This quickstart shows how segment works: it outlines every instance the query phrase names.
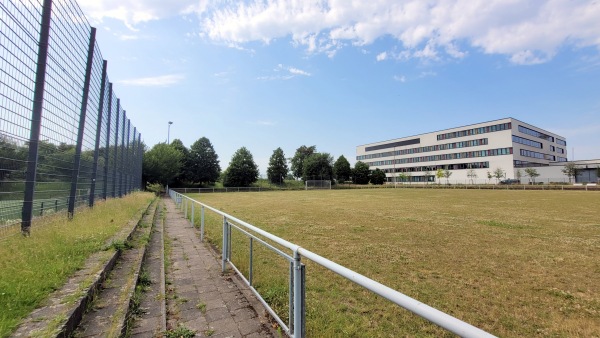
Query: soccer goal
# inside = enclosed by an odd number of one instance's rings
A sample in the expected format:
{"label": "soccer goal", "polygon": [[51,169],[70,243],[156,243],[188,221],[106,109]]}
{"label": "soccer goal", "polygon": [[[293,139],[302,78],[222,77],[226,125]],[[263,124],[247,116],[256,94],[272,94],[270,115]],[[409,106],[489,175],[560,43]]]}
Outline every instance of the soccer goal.
{"label": "soccer goal", "polygon": [[307,180],[305,183],[305,190],[322,189],[331,189],[331,181],[329,180]]}

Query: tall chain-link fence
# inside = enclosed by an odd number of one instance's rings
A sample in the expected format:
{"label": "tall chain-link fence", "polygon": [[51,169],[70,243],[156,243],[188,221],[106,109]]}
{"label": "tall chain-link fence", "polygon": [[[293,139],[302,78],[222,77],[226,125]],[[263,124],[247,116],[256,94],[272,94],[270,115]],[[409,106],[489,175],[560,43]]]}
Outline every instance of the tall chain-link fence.
{"label": "tall chain-link fence", "polygon": [[112,197],[119,197],[141,188],[142,150],[141,135],[129,120],[107,77],[107,63],[103,58],[95,39],[95,28],[91,27],[75,0],[2,0],[0,4],[0,237],[20,223],[23,233],[28,233],[33,218],[65,209],[71,217],[78,206],[93,206],[95,201]]}

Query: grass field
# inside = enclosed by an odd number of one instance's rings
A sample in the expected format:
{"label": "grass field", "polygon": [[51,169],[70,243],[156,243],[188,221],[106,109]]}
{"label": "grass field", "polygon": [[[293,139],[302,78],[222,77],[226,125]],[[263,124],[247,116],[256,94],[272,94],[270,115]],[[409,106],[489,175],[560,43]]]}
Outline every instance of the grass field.
{"label": "grass field", "polygon": [[106,247],[106,243],[111,237],[125,226],[132,217],[145,209],[154,197],[149,193],[134,193],[120,199],[112,199],[100,202],[92,209],[86,208],[79,211],[71,222],[67,220],[65,213],[59,213],[35,220],[31,230],[31,237],[11,236],[0,241],[0,337],[7,337],[16,327],[22,318],[26,316],[52,292],[62,286],[70,275],[81,268],[88,256],[101,250],[115,250]]}
{"label": "grass field", "polygon": [[[600,337],[600,192],[384,189],[379,190],[305,191],[190,195],[192,197],[264,229],[487,331],[502,337],[547,336],[558,337]],[[450,334],[305,259],[307,266],[307,330],[309,336],[442,336]],[[287,318],[287,263],[259,249],[255,243],[255,279],[257,287],[274,306],[283,318]],[[247,272],[247,240],[238,235],[234,239],[233,261]],[[207,212],[207,235],[215,245],[221,246],[221,220]]]}

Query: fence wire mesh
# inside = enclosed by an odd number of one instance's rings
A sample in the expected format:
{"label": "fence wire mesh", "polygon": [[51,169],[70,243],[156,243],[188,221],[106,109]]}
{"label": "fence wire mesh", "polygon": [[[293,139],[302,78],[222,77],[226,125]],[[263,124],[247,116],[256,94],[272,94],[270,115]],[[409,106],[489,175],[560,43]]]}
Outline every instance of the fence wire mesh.
{"label": "fence wire mesh", "polygon": [[[91,27],[76,1],[70,0],[8,0],[0,2],[0,237],[16,225],[30,226],[32,218],[64,210],[72,214],[75,207],[93,204],[96,199],[122,196],[141,187],[141,135],[127,118],[106,74],[106,63],[95,40],[95,29]],[[41,120],[35,118],[35,97],[41,98]],[[49,28],[44,25],[44,13],[50,13]],[[34,169],[35,175],[28,180],[28,167]],[[47,48],[44,54],[43,35],[47,34]],[[32,191],[33,198],[28,198],[28,188]]]}

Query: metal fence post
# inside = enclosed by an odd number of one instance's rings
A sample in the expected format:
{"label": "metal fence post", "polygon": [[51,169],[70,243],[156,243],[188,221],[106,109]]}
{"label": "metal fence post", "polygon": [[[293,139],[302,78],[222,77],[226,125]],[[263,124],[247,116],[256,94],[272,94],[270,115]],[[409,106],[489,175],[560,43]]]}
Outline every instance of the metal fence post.
{"label": "metal fence post", "polygon": [[138,153],[139,155],[137,159],[137,166],[136,164],[137,172],[136,179],[137,185],[136,185],[139,190],[141,190],[145,187],[142,186],[142,174],[143,160],[144,150],[141,141],[141,133],[139,133],[138,136]]}
{"label": "metal fence post", "polygon": [[109,100],[108,105],[108,109],[106,138],[104,156],[105,163],[104,170],[103,192],[102,195],[103,199],[106,200],[108,193],[108,184],[109,162],[110,139],[111,133],[111,128],[112,106],[112,100],[113,94],[112,87],[112,83],[109,82],[108,97]]}
{"label": "metal fence post", "polygon": [[195,203],[193,202],[191,202],[191,224],[193,228],[194,226],[194,216],[195,212],[194,207]]}
{"label": "metal fence post", "polygon": [[130,119],[127,119],[127,134],[125,146],[125,150],[123,153],[124,157],[125,157],[123,161],[123,174],[124,178],[122,180],[122,185],[123,185],[122,189],[123,195],[127,195],[128,193],[128,187],[129,173],[130,151],[129,147],[130,139],[130,131],[131,123]]}
{"label": "metal fence post", "polygon": [[118,154],[118,149],[119,131],[119,127],[120,121],[119,123],[120,113],[120,99],[117,98],[116,117],[115,121],[116,121],[115,135],[114,154],[113,172],[112,183],[112,198],[116,197],[116,188],[117,176]]}
{"label": "metal fence post", "polygon": [[92,27],[91,29],[88,48],[87,61],[84,82],[79,119],[79,124],[75,152],[73,168],[71,178],[71,186],[70,193],[71,199],[69,200],[68,211],[69,220],[73,218],[75,203],[77,199],[77,187],[79,178],[82,146],[85,128],[85,124],[89,92],[95,42],[96,28]]}
{"label": "metal fence post", "polygon": [[102,126],[102,118],[104,107],[104,103],[107,67],[107,61],[103,59],[102,75],[100,91],[100,98],[98,112],[94,154],[92,173],[89,200],[89,207],[93,207],[95,200],[96,181],[97,175],[97,170],[99,154],[101,132]]}
{"label": "metal fence post", "polygon": [[305,314],[304,307],[305,303],[304,280],[304,268],[301,262],[301,258],[298,252],[294,251],[293,274],[293,286],[294,294],[293,305],[294,323],[293,338],[300,338],[305,336]]}
{"label": "metal fence post", "polygon": [[201,220],[200,233],[200,237],[201,241],[204,241],[204,217],[204,206],[201,206]]}
{"label": "metal fence post", "polygon": [[26,178],[22,214],[21,231],[23,235],[28,236],[30,233],[31,222],[33,215],[33,202],[37,170],[37,166],[39,143],[44,96],[44,90],[48,52],[48,47],[52,8],[52,0],[44,0],[42,14],[37,60],[34,96],[33,101],[27,165]]}
{"label": "metal fence post", "polygon": [[227,259],[228,249],[227,247],[229,242],[228,239],[228,224],[227,219],[224,215],[223,220],[223,233],[222,254],[222,273],[226,272],[226,265]]}
{"label": "metal fence post", "polygon": [[186,220],[187,222],[188,216],[188,199],[186,198],[183,203],[184,207],[184,217]]}
{"label": "metal fence post", "polygon": [[136,141],[137,131],[137,127],[134,127],[133,132],[133,138],[131,146],[130,170],[130,178],[128,188],[129,192],[130,192],[134,191],[135,187],[134,186],[136,170],[136,166],[137,162],[136,160],[137,154],[137,146]]}
{"label": "metal fence post", "polygon": [[122,115],[123,123],[122,121],[121,140],[121,153],[120,164],[119,171],[120,169],[119,182],[119,187],[118,194],[119,198],[123,196],[123,180],[125,173],[125,127],[127,119],[126,115],[126,111],[124,110]]}

